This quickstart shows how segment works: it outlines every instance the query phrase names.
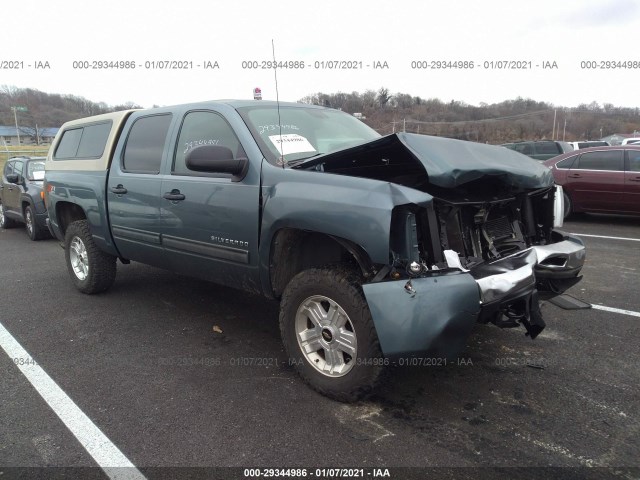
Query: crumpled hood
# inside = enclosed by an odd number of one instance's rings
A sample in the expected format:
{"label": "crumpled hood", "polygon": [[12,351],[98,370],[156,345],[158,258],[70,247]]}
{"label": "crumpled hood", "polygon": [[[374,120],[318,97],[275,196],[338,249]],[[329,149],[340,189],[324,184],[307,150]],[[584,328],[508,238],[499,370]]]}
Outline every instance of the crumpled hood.
{"label": "crumpled hood", "polygon": [[322,163],[327,172],[393,181],[394,177],[409,174],[426,173],[429,184],[444,188],[453,188],[489,176],[497,176],[507,186],[518,189],[544,188],[553,185],[554,181],[550,170],[538,162],[522,154],[515,152],[504,147],[439,137],[406,133],[395,133],[358,146],[332,153],[318,156],[293,168],[309,168]]}

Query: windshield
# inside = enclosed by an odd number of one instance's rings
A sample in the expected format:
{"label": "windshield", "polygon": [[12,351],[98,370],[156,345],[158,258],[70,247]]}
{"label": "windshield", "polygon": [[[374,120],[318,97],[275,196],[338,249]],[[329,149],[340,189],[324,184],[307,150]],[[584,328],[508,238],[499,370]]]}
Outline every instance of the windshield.
{"label": "windshield", "polygon": [[27,169],[27,178],[30,180],[43,180],[45,172],[45,161],[29,161]]}
{"label": "windshield", "polygon": [[379,134],[353,116],[337,110],[313,108],[301,105],[300,107],[281,106],[279,119],[277,106],[238,107],[238,111],[250,129],[264,156],[272,163],[290,163],[347,148],[379,138]]}

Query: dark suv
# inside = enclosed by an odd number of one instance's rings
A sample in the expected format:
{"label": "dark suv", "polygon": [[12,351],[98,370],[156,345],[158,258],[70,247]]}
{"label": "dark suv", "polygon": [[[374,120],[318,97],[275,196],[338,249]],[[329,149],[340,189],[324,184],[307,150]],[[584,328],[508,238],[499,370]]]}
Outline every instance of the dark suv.
{"label": "dark suv", "polygon": [[47,214],[43,199],[43,184],[46,157],[13,157],[7,161],[3,170],[0,186],[0,229],[12,228],[17,222],[26,224],[27,232],[32,240],[38,240],[50,236],[46,224]]}
{"label": "dark suv", "polygon": [[573,146],[567,142],[547,140],[541,140],[537,141],[525,141],[503,144],[502,146],[518,152],[540,161],[547,160],[561,154],[573,151]]}

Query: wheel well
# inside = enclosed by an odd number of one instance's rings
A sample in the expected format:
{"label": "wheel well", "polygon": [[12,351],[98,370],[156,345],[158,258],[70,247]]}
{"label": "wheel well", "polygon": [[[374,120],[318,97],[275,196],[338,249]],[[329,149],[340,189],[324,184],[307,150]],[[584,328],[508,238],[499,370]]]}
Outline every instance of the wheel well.
{"label": "wheel well", "polygon": [[59,227],[63,235],[65,234],[67,228],[72,222],[80,220],[85,220],[86,216],[84,210],[76,204],[65,202],[58,202],[56,206],[56,215]]}
{"label": "wheel well", "polygon": [[274,296],[279,298],[290,280],[301,271],[317,267],[321,267],[331,264],[348,264],[361,269],[363,276],[367,277],[371,274],[373,267],[365,251],[360,247],[347,240],[316,232],[285,228],[277,232],[272,241],[269,267],[271,284]]}

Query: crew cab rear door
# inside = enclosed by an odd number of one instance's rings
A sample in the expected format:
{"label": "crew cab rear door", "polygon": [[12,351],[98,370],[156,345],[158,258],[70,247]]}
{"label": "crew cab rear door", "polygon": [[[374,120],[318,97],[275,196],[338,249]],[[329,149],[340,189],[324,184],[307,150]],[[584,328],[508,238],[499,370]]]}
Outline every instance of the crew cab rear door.
{"label": "crew cab rear door", "polygon": [[125,124],[121,138],[115,151],[107,183],[108,210],[112,236],[117,249],[122,257],[160,267],[168,268],[168,262],[164,254],[161,239],[161,226],[162,222],[160,210],[162,179],[160,173],[162,163],[167,154],[167,144],[173,117],[171,113],[162,111],[149,115],[142,112],[132,114]]}
{"label": "crew cab rear door", "polygon": [[[213,109],[193,109],[181,112],[175,143],[170,149],[172,153],[162,183],[160,206],[162,218],[162,241],[172,270],[245,290],[259,290],[258,253],[260,159],[255,157],[242,178],[234,177],[230,174],[193,171],[187,167],[185,160],[188,153],[198,147],[208,145],[224,147],[232,159],[248,158],[239,138],[251,138],[247,135],[238,135],[226,117],[220,112]],[[243,124],[235,123],[236,128],[247,128]],[[240,122],[239,116],[235,121]]]}

